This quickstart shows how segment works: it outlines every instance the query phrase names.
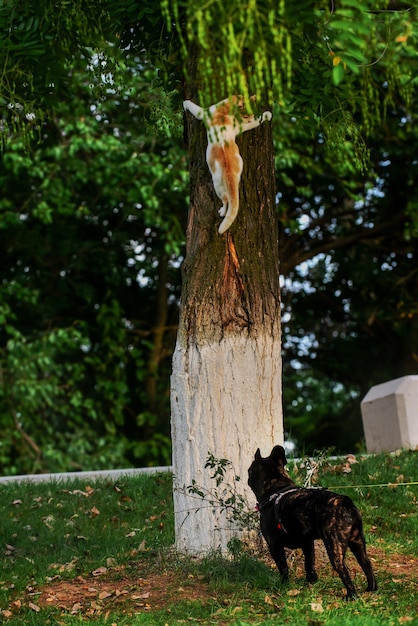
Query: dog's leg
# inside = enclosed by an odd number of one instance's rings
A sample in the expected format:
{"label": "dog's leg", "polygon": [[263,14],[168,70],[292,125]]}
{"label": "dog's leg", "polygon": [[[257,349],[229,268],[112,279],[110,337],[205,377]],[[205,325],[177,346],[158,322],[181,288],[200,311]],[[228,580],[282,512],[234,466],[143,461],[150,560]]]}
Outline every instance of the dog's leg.
{"label": "dog's leg", "polygon": [[282,582],[288,582],[289,578],[289,571],[286,558],[285,552],[283,546],[280,544],[271,542],[268,542],[270,553],[275,562],[280,573]]}
{"label": "dog's leg", "polygon": [[359,536],[354,539],[350,540],[348,544],[350,548],[357,560],[363,570],[368,582],[367,591],[377,591],[377,584],[376,580],[371,563],[367,555],[365,541],[363,536]]}
{"label": "dog's leg", "polygon": [[308,583],[313,583],[317,582],[318,578],[317,574],[315,570],[315,557],[314,542],[312,541],[302,545],[303,555],[304,553],[305,567],[306,579]]}
{"label": "dog's leg", "polygon": [[345,555],[347,547],[347,543],[339,537],[328,533],[323,536],[323,540],[331,563],[336,572],[337,572],[347,591],[346,600],[353,600],[357,595],[356,591],[345,562]]}

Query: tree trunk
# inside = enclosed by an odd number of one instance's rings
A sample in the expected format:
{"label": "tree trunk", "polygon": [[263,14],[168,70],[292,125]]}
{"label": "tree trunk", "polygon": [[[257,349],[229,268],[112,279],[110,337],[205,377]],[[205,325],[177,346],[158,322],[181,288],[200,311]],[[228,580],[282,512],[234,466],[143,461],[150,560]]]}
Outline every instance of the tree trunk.
{"label": "tree trunk", "polygon": [[147,408],[149,412],[155,415],[158,411],[158,385],[159,369],[162,356],[164,335],[166,331],[167,318],[168,314],[167,282],[168,264],[168,257],[165,253],[160,259],[158,269],[158,277],[155,308],[155,320],[152,333],[152,343],[149,354],[148,361],[148,376],[145,382],[146,392],[148,404]]}
{"label": "tree trunk", "polygon": [[220,201],[215,194],[205,158],[206,136],[203,124],[188,115],[186,120],[189,140],[191,202],[189,213],[186,258],[184,262],[180,320],[174,357],[171,389],[176,547],[180,550],[200,553],[220,548],[224,552],[230,539],[236,532],[225,514],[189,495],[186,488],[194,483],[208,490],[216,486],[204,464],[209,454],[232,461],[233,470],[224,482],[232,484],[235,474],[242,479],[236,486],[251,508],[255,501],[247,486],[247,471],[257,446],[267,455],[274,444],[283,442],[281,394],[281,362],[278,248],[278,227],[275,206],[274,171],[271,128],[267,123],[237,138],[244,164],[240,188],[240,209],[236,221],[224,235],[218,235]]}

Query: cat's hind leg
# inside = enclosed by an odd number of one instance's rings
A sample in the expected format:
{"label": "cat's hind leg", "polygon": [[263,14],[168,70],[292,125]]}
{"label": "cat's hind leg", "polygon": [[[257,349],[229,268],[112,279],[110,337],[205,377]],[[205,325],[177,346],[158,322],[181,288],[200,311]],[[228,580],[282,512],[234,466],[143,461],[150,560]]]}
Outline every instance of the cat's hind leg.
{"label": "cat's hind leg", "polygon": [[223,205],[219,208],[218,212],[220,217],[224,217],[226,214],[228,207],[228,200],[226,196],[222,197],[224,198],[221,198],[223,202]]}

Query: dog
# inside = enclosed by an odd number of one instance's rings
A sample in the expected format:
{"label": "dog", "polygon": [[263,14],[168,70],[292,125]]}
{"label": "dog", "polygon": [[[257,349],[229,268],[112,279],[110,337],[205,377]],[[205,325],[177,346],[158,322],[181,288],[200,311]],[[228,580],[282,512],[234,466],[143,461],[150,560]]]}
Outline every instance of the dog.
{"label": "dog", "polygon": [[313,584],[318,578],[315,568],[314,540],[322,538],[331,564],[340,577],[347,591],[346,600],[355,599],[357,594],[345,561],[346,550],[350,548],[364,572],[368,583],[367,591],[377,591],[377,583],[370,560],[367,555],[361,515],[349,497],[335,493],[323,488],[303,488],[297,487],[285,470],[286,460],[284,447],[277,445],[272,449],[270,456],[263,458],[258,448],[248,472],[248,483],[258,501],[257,507],[260,513],[260,529],[284,582],[290,577],[284,548],[301,548],[304,555],[306,581]]}

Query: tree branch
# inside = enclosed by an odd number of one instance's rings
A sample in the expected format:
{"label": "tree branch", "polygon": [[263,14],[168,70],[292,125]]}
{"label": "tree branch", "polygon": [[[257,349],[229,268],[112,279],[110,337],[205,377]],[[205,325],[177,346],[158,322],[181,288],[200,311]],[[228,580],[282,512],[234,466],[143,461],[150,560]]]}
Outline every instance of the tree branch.
{"label": "tree branch", "polygon": [[[312,246],[300,248],[293,247],[294,253],[289,256],[285,255],[290,246],[281,243],[280,247],[281,257],[281,273],[286,276],[299,264],[313,258],[319,254],[338,249],[345,248],[357,243],[390,234],[393,234],[395,228],[398,228],[405,218],[403,211],[396,214],[393,219],[389,220],[370,229],[363,228],[344,237],[338,236],[339,237],[325,239]],[[299,237],[295,236],[296,244]]]}

